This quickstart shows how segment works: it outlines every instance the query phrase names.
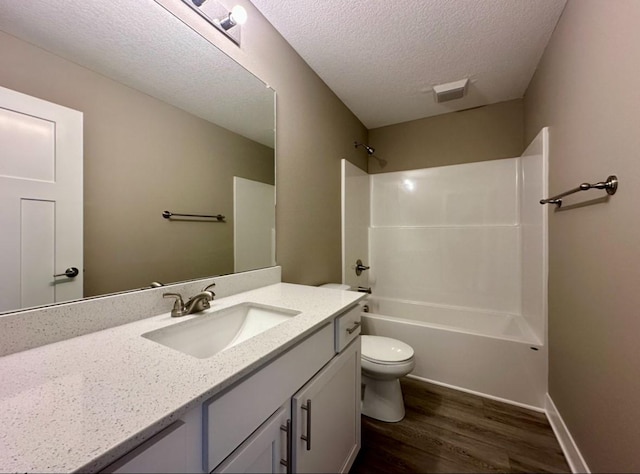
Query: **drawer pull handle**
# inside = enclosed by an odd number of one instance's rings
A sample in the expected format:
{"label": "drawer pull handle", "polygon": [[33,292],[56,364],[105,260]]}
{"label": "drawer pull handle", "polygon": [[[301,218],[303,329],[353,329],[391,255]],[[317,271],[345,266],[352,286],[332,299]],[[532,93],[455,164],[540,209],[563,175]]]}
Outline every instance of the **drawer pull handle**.
{"label": "drawer pull handle", "polygon": [[354,332],[361,326],[361,322],[357,321],[358,322],[354,322],[353,326],[351,328],[347,328],[346,330],[348,334],[352,334]]}
{"label": "drawer pull handle", "polygon": [[311,401],[309,398],[306,405],[301,405],[301,409],[306,411],[306,435],[301,435],[301,439],[306,442],[306,450],[309,451],[311,450]]}
{"label": "drawer pull handle", "polygon": [[291,452],[292,454],[292,438],[291,419],[287,419],[286,425],[281,425],[280,428],[281,430],[286,432],[286,460],[282,459],[280,460],[280,464],[286,467],[286,474],[292,474]]}

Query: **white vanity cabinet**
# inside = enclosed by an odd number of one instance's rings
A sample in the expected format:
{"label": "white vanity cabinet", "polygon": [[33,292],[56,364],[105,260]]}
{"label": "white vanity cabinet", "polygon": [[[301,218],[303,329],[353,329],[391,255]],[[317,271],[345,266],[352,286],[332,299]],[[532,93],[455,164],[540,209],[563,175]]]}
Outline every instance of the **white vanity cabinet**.
{"label": "white vanity cabinet", "polygon": [[214,470],[264,423],[270,416],[291,399],[292,395],[328,363],[336,355],[333,349],[334,335],[333,324],[327,324],[294,347],[249,376],[225,392],[204,403],[203,408],[204,466],[206,473]]}
{"label": "white vanity cabinet", "polygon": [[[220,398],[213,401],[211,405],[222,402],[217,408],[220,413],[219,418],[225,413],[241,418],[246,414],[253,420],[259,418],[256,405],[267,405],[270,398],[275,400],[285,392],[278,389],[284,385],[289,389],[293,386],[282,406],[243,443],[215,468],[213,472],[348,472],[359,451],[361,439],[360,426],[361,353],[360,344],[360,308],[356,306],[336,317],[333,323],[324,327]],[[209,467],[228,451],[228,433],[222,433],[217,443],[215,434],[209,436]],[[247,404],[247,410],[231,407],[239,402]],[[248,430],[252,423],[248,423],[243,432]],[[211,430],[216,431],[216,425],[210,425]],[[315,368],[310,370],[311,360]]]}
{"label": "white vanity cabinet", "polygon": [[348,472],[360,448],[360,311],[357,306],[344,312],[290,349],[216,396],[189,412],[173,425],[159,433],[107,468],[106,472],[232,472],[237,473]]}
{"label": "white vanity cabinet", "polygon": [[335,357],[303,387],[216,468],[212,472],[257,473],[314,472],[348,472],[360,448],[360,340],[354,340],[342,353]]}

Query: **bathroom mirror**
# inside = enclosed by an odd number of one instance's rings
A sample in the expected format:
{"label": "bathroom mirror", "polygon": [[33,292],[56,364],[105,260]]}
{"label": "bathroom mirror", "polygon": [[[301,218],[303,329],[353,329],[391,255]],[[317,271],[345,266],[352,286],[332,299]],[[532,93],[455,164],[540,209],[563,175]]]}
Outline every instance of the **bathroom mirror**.
{"label": "bathroom mirror", "polygon": [[[28,1],[0,3],[0,83],[1,87],[79,111],[83,113],[83,237],[82,298],[148,287],[154,281],[169,283],[275,265],[274,152],[275,92],[153,0],[103,0]],[[255,219],[241,214],[252,209],[252,199],[260,202],[271,219]],[[225,216],[223,220],[202,218],[163,218],[163,212]],[[266,249],[264,254],[252,258],[234,258],[234,252],[247,256],[238,246],[251,249]],[[76,265],[72,262],[54,261],[56,273]],[[50,281],[54,290],[69,279],[63,277]],[[20,228],[2,229],[5,234],[20,232]],[[52,303],[35,301],[21,307]],[[4,312],[20,308],[4,306]]]}

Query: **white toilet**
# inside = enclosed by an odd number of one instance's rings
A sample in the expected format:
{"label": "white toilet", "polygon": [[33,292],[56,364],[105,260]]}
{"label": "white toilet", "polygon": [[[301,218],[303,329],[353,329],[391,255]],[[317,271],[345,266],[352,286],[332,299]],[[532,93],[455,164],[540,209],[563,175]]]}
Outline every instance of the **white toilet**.
{"label": "white toilet", "polygon": [[362,348],[361,353],[361,362],[363,393],[362,414],[381,421],[390,422],[397,422],[403,419],[405,415],[404,403],[399,378],[410,373],[415,366],[414,351],[412,347],[401,341],[387,337],[366,335],[361,335]]}
{"label": "white toilet", "polygon": [[[414,351],[412,347],[401,341],[387,337],[366,335],[361,335],[361,365],[363,392],[362,397],[362,414],[371,418],[386,422],[397,422],[403,419],[405,415],[404,403],[399,378],[410,373],[415,366]],[[337,284],[325,284],[320,287],[342,290],[350,290],[349,285]]]}

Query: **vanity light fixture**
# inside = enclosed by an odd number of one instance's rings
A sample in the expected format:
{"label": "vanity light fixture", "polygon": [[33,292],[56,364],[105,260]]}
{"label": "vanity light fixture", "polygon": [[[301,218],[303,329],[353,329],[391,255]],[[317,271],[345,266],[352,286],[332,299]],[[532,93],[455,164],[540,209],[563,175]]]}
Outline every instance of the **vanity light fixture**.
{"label": "vanity light fixture", "polygon": [[241,25],[246,23],[247,17],[247,13],[245,9],[239,5],[235,5],[227,17],[222,20],[218,20],[220,27],[227,31],[237,25]]}
{"label": "vanity light fixture", "polygon": [[240,41],[241,27],[246,21],[248,16],[245,8],[240,5],[234,6],[230,12],[224,7],[214,0],[182,0],[228,38],[240,47]]}

